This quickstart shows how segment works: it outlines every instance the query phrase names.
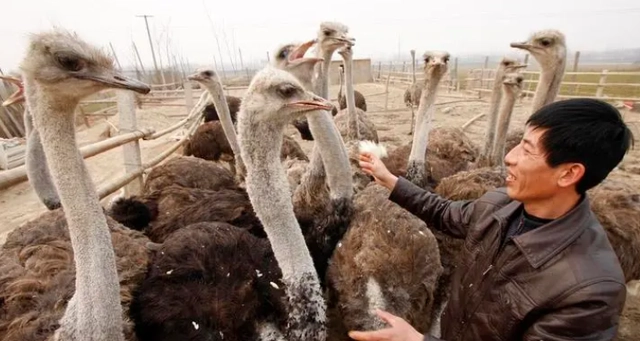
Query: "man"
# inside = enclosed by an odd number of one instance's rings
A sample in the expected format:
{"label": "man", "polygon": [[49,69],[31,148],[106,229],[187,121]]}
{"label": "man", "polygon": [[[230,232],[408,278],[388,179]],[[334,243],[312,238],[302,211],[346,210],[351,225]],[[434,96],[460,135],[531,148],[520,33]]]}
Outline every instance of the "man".
{"label": "man", "polygon": [[[378,158],[370,154],[361,154],[360,167],[380,184],[392,190],[390,199],[425,221],[429,227],[459,238],[465,238],[462,259],[453,276],[449,302],[442,317],[442,339],[447,341],[472,340],[611,340],[617,332],[618,319],[624,305],[626,291],[623,273],[605,232],[591,211],[586,191],[601,182],[621,160],[633,143],[633,136],[616,109],[605,102],[586,99],[573,99],[550,104],[542,108],[528,119],[522,141],[504,157],[507,170],[506,187],[491,191],[475,201],[449,201],[416,186],[407,180],[392,175]],[[357,340],[390,340],[399,341],[438,340],[428,335],[423,336],[402,319],[386,312],[378,311],[378,315],[391,326],[383,330],[349,333],[350,337]]]}

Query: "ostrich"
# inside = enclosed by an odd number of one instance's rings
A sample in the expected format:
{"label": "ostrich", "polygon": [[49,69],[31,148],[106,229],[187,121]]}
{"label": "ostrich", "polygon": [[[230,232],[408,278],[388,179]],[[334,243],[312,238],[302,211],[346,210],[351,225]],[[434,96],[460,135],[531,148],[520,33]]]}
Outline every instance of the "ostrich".
{"label": "ostrich", "polygon": [[[485,141],[479,158],[481,163],[484,163],[491,158],[493,151],[494,144],[497,139],[495,137],[499,106],[502,98],[503,84],[503,78],[505,74],[512,73],[528,65],[522,64],[518,64],[515,60],[504,57],[501,61],[496,71],[490,103],[490,105],[487,116],[488,116],[488,123],[485,135]],[[496,163],[489,163],[495,165],[499,164],[500,160]]]}
{"label": "ostrich", "polygon": [[416,76],[416,69],[415,50],[411,50],[412,64],[412,84],[405,90],[404,97],[404,102],[407,107],[411,108],[412,117],[411,118],[411,125],[409,135],[413,134],[414,126],[414,119],[415,117],[414,106],[419,106],[422,88],[423,86],[417,83]]}
{"label": "ostrich", "polygon": [[[340,65],[339,68],[340,81],[340,85],[338,93],[338,99],[340,111],[346,109],[348,105],[348,99],[342,92],[345,74],[344,65]],[[363,111],[367,111],[366,99],[360,92],[354,89],[353,91],[355,100],[355,106]]]}
{"label": "ostrich", "polygon": [[[25,126],[25,133],[27,140],[26,160],[25,164],[29,181],[36,194],[41,201],[50,211],[60,207],[60,200],[53,184],[38,132],[37,130],[33,129],[33,119],[27,107],[25,105],[23,117]],[[0,78],[12,83],[18,87],[18,90],[3,103],[3,106],[8,106],[15,103],[19,103],[24,101],[24,89],[22,83],[19,79],[11,77],[0,76]]]}
{"label": "ostrich", "polygon": [[341,110],[335,118],[335,123],[339,130],[343,138],[353,140],[360,140],[360,139],[373,141],[377,143],[379,141],[375,125],[367,116],[364,110],[357,108],[353,88],[353,55],[351,47],[348,46],[339,50],[338,53],[343,57],[346,69],[346,92],[347,110]]}
{"label": "ostrich", "polygon": [[448,52],[426,52],[423,56],[425,64],[425,81],[423,85],[425,89],[421,91],[421,99],[417,115],[413,140],[410,145],[401,146],[390,152],[385,164],[394,175],[405,175],[408,179],[422,187],[431,186],[441,178],[465,168],[468,161],[472,160],[475,153],[474,147],[461,130],[439,129],[430,134],[431,128],[431,122],[435,109],[434,105],[438,86],[440,81],[447,70],[447,64],[450,58]]}
{"label": "ostrich", "polygon": [[[70,299],[54,303],[59,297],[51,292],[57,289],[50,286],[48,301],[40,301],[41,305],[31,307],[35,312],[30,318],[21,320],[28,324],[41,324],[38,331],[32,330],[29,339],[42,338],[39,333],[53,333],[54,340],[124,340],[123,329],[123,313],[120,290],[126,295],[127,288],[120,288],[117,267],[123,263],[114,248],[123,245],[117,241],[117,229],[123,230],[104,216],[93,184],[77,147],[75,138],[74,109],[82,98],[108,88],[132,90],[144,94],[151,90],[147,85],[123,76],[115,72],[112,59],[104,53],[82,41],[77,36],[59,30],[32,35],[26,55],[20,66],[23,73],[27,103],[33,116],[35,129],[40,133],[43,148],[66,218],[70,248],[63,253],[70,258],[72,253],[75,266],[75,291]],[[54,277],[36,284],[35,278],[24,279],[42,287],[57,279],[58,293],[64,293],[73,284],[63,280],[64,276],[72,278],[73,274],[59,274],[60,266],[51,273]],[[28,231],[33,240],[43,235],[64,234],[60,229],[56,231],[44,230],[45,220]],[[48,244],[58,256],[66,241],[62,239]],[[22,286],[17,280],[4,289],[2,294]],[[47,247],[33,245],[30,252],[46,252]],[[10,256],[13,251],[6,244],[3,248],[3,256]],[[61,313],[66,302],[64,313],[56,325],[58,315],[48,309]],[[48,213],[45,217],[60,216],[59,210]],[[40,266],[52,269],[43,258]],[[24,233],[14,234],[16,239],[24,238]],[[32,302],[46,297],[34,295]],[[30,271],[31,264],[27,263],[26,274]],[[15,292],[12,299],[20,300]]]}
{"label": "ostrich", "polygon": [[[225,96],[229,111],[231,119],[234,124],[236,123],[236,117],[241,105],[241,99],[237,97],[233,96],[229,96]],[[214,104],[207,104],[203,110],[204,122],[219,121],[219,117],[218,112]]]}
{"label": "ostrich", "polygon": [[[535,112],[543,106],[553,102],[556,98],[559,92],[566,65],[566,40],[564,34],[557,30],[544,30],[533,33],[525,42],[514,42],[510,44],[511,47],[526,50],[533,56],[540,65],[541,71],[540,76],[534,97],[532,101],[531,113]],[[506,151],[510,150],[521,141],[524,132],[521,128],[510,133],[507,139]]]}
{"label": "ostrich", "polygon": [[238,117],[238,127],[241,156],[247,168],[246,185],[252,205],[265,229],[268,239],[259,239],[242,229],[219,223],[201,223],[183,228],[166,240],[155,254],[147,278],[136,293],[131,309],[140,340],[171,340],[177,337],[199,340],[223,339],[230,340],[267,339],[265,333],[280,334],[286,340],[324,340],[326,336],[325,305],[314,265],[300,228],[295,218],[282,164],[277,161],[285,127],[291,118],[317,110],[328,110],[331,106],[327,101],[305,91],[299,81],[289,73],[267,66],[254,77],[243,99],[243,105]]}

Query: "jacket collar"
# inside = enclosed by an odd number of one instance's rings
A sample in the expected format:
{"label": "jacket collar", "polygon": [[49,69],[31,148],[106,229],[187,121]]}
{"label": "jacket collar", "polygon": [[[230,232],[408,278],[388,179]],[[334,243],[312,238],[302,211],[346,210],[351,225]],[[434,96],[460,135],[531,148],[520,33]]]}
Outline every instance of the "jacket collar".
{"label": "jacket collar", "polygon": [[[577,205],[564,215],[550,222],[531,231],[524,233],[513,238],[514,242],[524,255],[533,268],[538,268],[563,250],[570,244],[587,228],[589,221],[593,218],[591,214],[589,199],[584,195]],[[517,201],[512,201],[496,212],[495,216],[503,222],[507,221],[518,209],[522,207],[522,203]]]}

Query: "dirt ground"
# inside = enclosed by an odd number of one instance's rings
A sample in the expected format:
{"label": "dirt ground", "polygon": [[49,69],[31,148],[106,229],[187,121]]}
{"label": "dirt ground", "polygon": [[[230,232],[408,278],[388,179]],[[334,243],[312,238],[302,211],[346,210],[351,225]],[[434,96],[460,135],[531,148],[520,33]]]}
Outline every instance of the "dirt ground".
{"label": "dirt ground", "polygon": [[[403,104],[404,84],[390,85],[387,101],[384,93],[385,89],[383,84],[355,84],[355,89],[359,91],[367,98],[368,115],[376,125],[381,142],[390,148],[409,142],[411,137],[408,133],[410,128],[411,112]],[[28,181],[14,186],[0,193],[0,244],[4,242],[8,232],[46,211],[45,206],[39,202]],[[488,109],[488,95],[480,99],[464,93],[440,91],[437,101],[437,110],[433,121],[435,126],[453,126],[460,127],[471,118]],[[102,154],[86,159],[87,164],[94,181],[98,187],[124,173],[121,148],[116,148]],[[184,118],[177,115],[185,111],[182,107],[145,107],[138,111],[138,128],[149,127],[160,130]],[[640,148],[636,147],[625,158],[618,169],[610,174],[611,178],[623,180],[640,191]],[[153,141],[140,141],[143,162],[157,155],[171,146],[176,140],[173,133]],[[106,120],[102,119],[94,122],[91,128],[79,127],[78,140],[80,145],[86,145],[105,138],[100,136],[109,126]],[[640,330],[639,324],[640,296],[635,295],[639,283],[631,283],[625,316],[636,322],[631,324]],[[530,100],[526,99],[516,104],[512,120],[511,127],[521,127],[529,113]],[[466,128],[466,133],[478,144],[482,141],[486,119],[482,118]],[[635,113],[625,109],[620,109],[638,139],[640,135],[640,113]],[[312,142],[300,140],[297,131],[291,126],[286,132],[297,139],[308,154],[311,150]],[[338,87],[334,86],[330,89],[332,98],[336,98]],[[108,118],[110,122],[117,126],[117,116]],[[235,90],[228,94],[242,96],[242,91]],[[110,197],[103,199],[103,204],[107,203]],[[640,335],[628,330],[633,335]],[[388,108],[385,112],[385,101]],[[180,148],[176,153],[182,153]]]}

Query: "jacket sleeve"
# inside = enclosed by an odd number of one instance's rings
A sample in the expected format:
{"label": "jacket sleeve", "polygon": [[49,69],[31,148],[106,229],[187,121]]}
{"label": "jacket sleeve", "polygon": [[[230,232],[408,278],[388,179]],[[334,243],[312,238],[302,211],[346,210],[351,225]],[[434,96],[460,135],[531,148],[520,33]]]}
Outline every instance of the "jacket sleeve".
{"label": "jacket sleeve", "polygon": [[399,177],[397,182],[389,197],[389,199],[416,216],[425,222],[429,227],[443,232],[456,238],[465,238],[469,227],[471,218],[474,208],[474,201],[453,201],[445,199],[436,194],[422,189],[403,177]]}
{"label": "jacket sleeve", "polygon": [[625,303],[626,293],[626,287],[621,283],[614,281],[602,281],[576,291],[561,301],[559,305],[535,321],[524,334],[522,340],[528,341],[539,340],[565,341],[572,340],[599,341],[612,340],[617,333],[619,318]]}

